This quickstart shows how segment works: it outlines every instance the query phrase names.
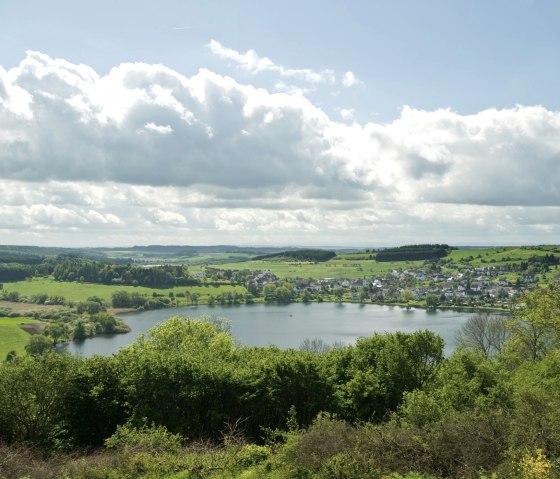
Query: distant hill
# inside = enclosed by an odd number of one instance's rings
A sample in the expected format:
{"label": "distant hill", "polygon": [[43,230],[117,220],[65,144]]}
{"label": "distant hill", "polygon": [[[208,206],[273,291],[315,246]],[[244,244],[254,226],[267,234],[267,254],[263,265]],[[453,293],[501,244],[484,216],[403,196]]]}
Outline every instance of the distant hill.
{"label": "distant hill", "polygon": [[451,247],[445,244],[423,244],[419,245],[409,245],[393,248],[388,248],[377,252],[375,259],[379,262],[402,261],[424,260],[440,258],[447,256],[454,248]]}

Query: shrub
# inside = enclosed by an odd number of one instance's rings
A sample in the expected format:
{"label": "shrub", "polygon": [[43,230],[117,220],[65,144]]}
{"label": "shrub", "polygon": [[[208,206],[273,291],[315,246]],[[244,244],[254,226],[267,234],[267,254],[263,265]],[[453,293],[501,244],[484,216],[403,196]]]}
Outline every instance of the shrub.
{"label": "shrub", "polygon": [[117,426],[115,433],[105,441],[105,446],[110,449],[129,450],[136,452],[146,452],[158,454],[178,452],[181,445],[181,439],[180,435],[171,433],[163,426],[148,426],[145,424],[138,428],[128,424]]}

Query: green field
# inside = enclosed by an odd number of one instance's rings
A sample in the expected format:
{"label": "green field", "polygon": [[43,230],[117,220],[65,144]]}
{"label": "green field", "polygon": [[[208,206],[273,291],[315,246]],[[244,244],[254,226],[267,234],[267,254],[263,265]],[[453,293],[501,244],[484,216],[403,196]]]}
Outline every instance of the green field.
{"label": "green field", "polygon": [[400,268],[412,267],[414,265],[421,265],[422,261],[410,262],[399,262],[379,263],[369,260],[339,259],[335,258],[330,261],[319,263],[292,262],[257,260],[234,264],[230,263],[215,265],[213,267],[226,270],[240,270],[244,269],[253,270],[269,270],[280,278],[309,278],[320,279],[324,278],[347,279],[356,279],[378,275]]}
{"label": "green field", "polygon": [[31,336],[19,327],[19,324],[35,324],[39,322],[29,318],[17,317],[16,318],[0,317],[0,361],[4,360],[9,351],[14,350],[20,355],[24,354],[25,350],[24,348]]}
{"label": "green field", "polygon": [[68,282],[58,282],[51,279],[43,278],[34,278],[30,280],[8,283],[4,283],[4,289],[7,291],[18,291],[20,295],[30,297],[37,294],[45,293],[51,296],[58,295],[63,297],[67,300],[74,301],[82,301],[92,296],[97,296],[109,302],[113,292],[118,291],[136,292],[151,297],[153,293],[167,295],[171,292],[175,295],[179,293],[187,292],[200,294],[199,303],[205,303],[209,295],[217,295],[224,292],[235,292],[246,294],[247,290],[241,286],[220,285],[220,286],[186,286],[167,289],[157,289],[138,286],[106,285],[88,283]]}
{"label": "green field", "polygon": [[[244,269],[253,270],[269,270],[280,278],[310,278],[319,279],[324,278],[347,279],[355,279],[374,276],[381,276],[394,270],[421,267],[425,261],[378,262],[369,259],[370,253],[344,253],[326,262],[316,263],[291,262],[263,260],[255,260],[238,263],[226,263],[213,265],[213,267],[228,270]],[[455,263],[454,268],[445,268],[450,271],[467,267],[499,266],[511,263],[518,263],[525,260],[534,255],[556,254],[560,253],[560,246],[548,246],[546,247],[499,247],[483,249],[466,249],[454,250],[444,259],[451,260]],[[552,268],[551,277],[558,272],[558,268]],[[469,263],[460,262],[470,258]],[[192,268],[193,272],[203,268]]]}

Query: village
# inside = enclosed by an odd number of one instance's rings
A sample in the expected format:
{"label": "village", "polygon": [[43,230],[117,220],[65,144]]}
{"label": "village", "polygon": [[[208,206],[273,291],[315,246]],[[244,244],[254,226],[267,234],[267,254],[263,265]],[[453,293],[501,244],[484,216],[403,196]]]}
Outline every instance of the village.
{"label": "village", "polygon": [[370,302],[380,304],[400,304],[433,307],[447,307],[510,308],[513,301],[523,293],[534,289],[539,281],[539,275],[531,271],[519,272],[515,275],[516,279],[511,282],[511,266],[497,266],[469,267],[447,272],[428,264],[418,268],[395,269],[380,276],[366,276],[359,279],[313,278],[288,278],[282,279],[269,270],[230,270],[208,269],[207,273],[199,274],[200,279],[210,273],[214,278],[220,277],[229,279],[233,283],[244,284],[248,291],[255,296],[263,295],[266,301],[280,301],[273,293],[280,288],[292,292],[288,295],[281,296],[289,302],[299,300],[306,302],[313,301],[331,301],[334,296],[335,301]]}

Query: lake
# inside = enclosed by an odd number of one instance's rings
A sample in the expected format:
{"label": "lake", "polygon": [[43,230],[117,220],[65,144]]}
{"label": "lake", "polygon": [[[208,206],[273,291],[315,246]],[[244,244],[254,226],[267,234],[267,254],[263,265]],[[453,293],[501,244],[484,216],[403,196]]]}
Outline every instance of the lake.
{"label": "lake", "polygon": [[65,344],[60,348],[72,353],[88,357],[96,354],[110,355],[118,351],[121,347],[131,343],[139,333],[144,333],[150,328],[172,316],[197,317],[212,315],[228,318],[232,325],[232,335],[243,344],[249,346],[265,346],[273,344],[281,348],[298,348],[305,338],[321,338],[325,343],[342,342],[346,344],[354,343],[358,337],[368,336],[376,332],[412,332],[419,330],[428,329],[442,336],[446,343],[445,354],[449,355],[454,349],[455,335],[465,321],[474,313],[451,310],[441,310],[431,311],[413,308],[409,310],[400,307],[390,306],[343,303],[294,303],[286,305],[264,304],[229,306],[200,306],[176,308],[125,314],[120,316],[131,328],[131,332],[126,334],[100,336],[82,341]]}

